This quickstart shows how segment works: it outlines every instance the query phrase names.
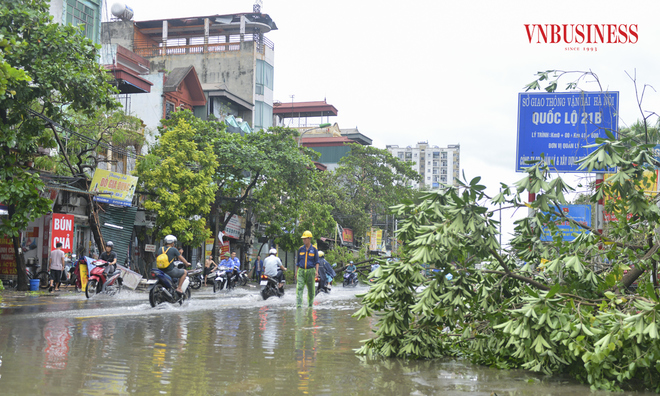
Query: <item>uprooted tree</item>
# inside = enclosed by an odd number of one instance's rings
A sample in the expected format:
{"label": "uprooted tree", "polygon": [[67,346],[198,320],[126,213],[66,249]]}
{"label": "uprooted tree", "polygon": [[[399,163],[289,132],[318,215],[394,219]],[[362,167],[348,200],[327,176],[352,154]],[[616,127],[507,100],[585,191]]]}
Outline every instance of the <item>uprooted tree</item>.
{"label": "uprooted tree", "polygon": [[[656,279],[660,243],[658,197],[643,193],[649,170],[659,165],[651,150],[657,143],[649,140],[649,118],[643,118],[640,127],[618,132],[607,131],[608,139],[597,139],[590,154],[581,160],[581,170],[587,171],[617,168],[616,174],[590,192],[589,198],[592,204],[607,196],[605,211],[616,214],[618,219],[602,231],[579,224],[565,216],[560,206],[567,204],[565,195],[574,190],[559,176],[552,173],[553,164],[542,160],[528,164],[525,177],[511,187],[502,183],[502,192],[494,197],[487,197],[478,177],[398,205],[393,210],[407,218],[400,226],[398,238],[405,242],[401,262],[383,262],[377,271],[378,280],[362,298],[363,307],[354,315],[359,318],[380,315],[374,338],[365,341],[358,353],[401,358],[432,358],[444,356],[463,356],[475,363],[502,368],[520,368],[549,374],[566,373],[596,388],[607,389],[640,386],[660,392],[660,298],[650,274]],[[501,204],[532,211],[529,216],[517,221],[510,248],[504,249],[498,242],[498,227],[493,208]],[[571,222],[584,230],[571,242],[564,241],[555,222]],[[434,278],[426,279],[421,274],[423,262],[440,270]],[[543,225],[554,235],[551,242],[541,241]],[[534,202],[527,204],[522,201],[527,192],[537,194]],[[551,71],[539,75],[541,81],[549,78]],[[639,284],[635,292],[628,291],[635,281]],[[558,84],[550,81],[550,92]]]}

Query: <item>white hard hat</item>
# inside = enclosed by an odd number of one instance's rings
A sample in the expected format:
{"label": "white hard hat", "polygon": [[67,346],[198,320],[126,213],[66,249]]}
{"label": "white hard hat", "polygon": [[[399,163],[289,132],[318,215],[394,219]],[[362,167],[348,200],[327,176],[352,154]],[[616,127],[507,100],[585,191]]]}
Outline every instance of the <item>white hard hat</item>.
{"label": "white hard hat", "polygon": [[177,238],[175,236],[171,235],[167,235],[164,239],[167,244],[175,243],[177,240]]}
{"label": "white hard hat", "polygon": [[273,248],[269,250],[269,254],[277,255],[275,254],[277,254],[277,250]]}
{"label": "white hard hat", "polygon": [[324,252],[323,251],[319,251],[318,253],[319,257],[323,257],[324,256]]}

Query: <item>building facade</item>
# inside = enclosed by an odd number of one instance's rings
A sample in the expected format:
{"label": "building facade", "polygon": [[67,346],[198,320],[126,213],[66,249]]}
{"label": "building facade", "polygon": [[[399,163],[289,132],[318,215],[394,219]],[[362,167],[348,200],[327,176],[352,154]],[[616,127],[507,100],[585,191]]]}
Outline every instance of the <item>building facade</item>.
{"label": "building facade", "polygon": [[[119,45],[147,60],[150,73],[155,78],[143,77],[154,83],[162,78],[158,74],[167,74],[171,71],[193,67],[199,79],[206,101],[205,105],[194,109],[196,116],[206,120],[211,114],[220,120],[232,114],[235,119],[247,121],[253,129],[267,129],[273,125],[273,104],[274,44],[264,35],[278,27],[266,13],[255,12],[249,13],[144,21],[119,20],[102,23],[101,40],[104,46]],[[131,109],[135,116],[153,113],[148,103],[141,103],[148,99],[142,96],[132,100]],[[147,122],[147,127],[153,130],[156,126]]]}
{"label": "building facade", "polygon": [[412,162],[413,169],[419,173],[423,179],[422,183],[414,183],[414,187],[424,189],[435,189],[440,188],[443,184],[456,185],[456,180],[460,174],[460,144],[449,145],[445,148],[429,145],[428,142],[420,142],[414,147],[400,147],[397,145],[387,145],[386,148],[392,155],[403,161]]}
{"label": "building facade", "polygon": [[100,41],[100,35],[101,15],[103,0],[50,0],[50,6],[49,11],[53,18],[53,22],[63,24],[84,25],[84,35],[99,45]]}

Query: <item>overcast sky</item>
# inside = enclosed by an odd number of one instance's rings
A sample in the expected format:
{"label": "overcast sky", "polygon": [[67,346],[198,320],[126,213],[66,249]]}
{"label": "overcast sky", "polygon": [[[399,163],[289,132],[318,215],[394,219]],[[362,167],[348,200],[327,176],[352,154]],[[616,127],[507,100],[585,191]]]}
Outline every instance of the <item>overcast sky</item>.
{"label": "overcast sky", "polygon": [[[625,73],[636,74],[640,91],[646,83],[660,90],[660,29],[656,20],[660,12],[660,1],[447,1],[297,0],[264,0],[262,12],[269,14],[280,29],[266,34],[275,44],[275,99],[283,102],[296,101],[326,100],[340,111],[335,120],[343,128],[356,127],[372,139],[375,147],[385,148],[386,144],[411,145],[424,141],[443,147],[452,144],[461,144],[461,168],[469,179],[481,175],[490,195],[496,195],[500,182],[512,183],[523,176],[515,172],[518,94],[539,70],[590,70],[597,74],[604,88],[620,92],[620,127],[642,118],[636,104],[634,85]],[[524,24],[636,24],[639,39],[635,44],[572,45],[579,51],[566,51],[567,44],[530,44]],[[253,0],[205,1],[158,0],[129,0],[127,4],[135,10],[135,20],[143,20],[251,12]],[[660,111],[660,94],[647,87],[643,105],[647,110]],[[594,83],[580,85],[584,90],[599,90]],[[596,51],[584,51],[584,47],[596,47]],[[510,213],[503,219],[510,224]]]}

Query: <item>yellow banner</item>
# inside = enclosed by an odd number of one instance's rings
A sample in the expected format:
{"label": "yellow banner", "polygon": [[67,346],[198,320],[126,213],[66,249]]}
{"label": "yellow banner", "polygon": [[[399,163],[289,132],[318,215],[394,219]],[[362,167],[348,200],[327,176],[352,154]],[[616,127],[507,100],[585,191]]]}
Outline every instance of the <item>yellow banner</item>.
{"label": "yellow banner", "polygon": [[96,168],[90,187],[90,192],[98,194],[95,198],[98,202],[108,203],[121,206],[131,206],[135,190],[137,187],[138,179],[137,177]]}
{"label": "yellow banner", "polygon": [[[213,245],[214,241],[213,239],[207,239],[205,243],[205,259],[212,254]],[[216,262],[218,262],[218,258],[214,258]]]}

